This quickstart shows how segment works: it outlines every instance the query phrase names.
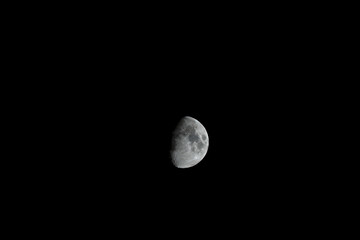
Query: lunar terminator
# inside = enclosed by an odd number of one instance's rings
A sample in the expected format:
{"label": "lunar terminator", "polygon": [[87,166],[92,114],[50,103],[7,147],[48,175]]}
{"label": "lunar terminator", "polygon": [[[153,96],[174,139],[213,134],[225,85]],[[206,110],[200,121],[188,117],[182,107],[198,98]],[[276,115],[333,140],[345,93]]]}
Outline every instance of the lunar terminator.
{"label": "lunar terminator", "polygon": [[197,120],[191,117],[187,116],[182,118],[175,129],[173,133],[171,151],[170,152],[173,164],[179,168],[188,168],[193,166],[199,163],[205,156],[207,152],[209,144],[209,138],[206,130],[204,126]]}

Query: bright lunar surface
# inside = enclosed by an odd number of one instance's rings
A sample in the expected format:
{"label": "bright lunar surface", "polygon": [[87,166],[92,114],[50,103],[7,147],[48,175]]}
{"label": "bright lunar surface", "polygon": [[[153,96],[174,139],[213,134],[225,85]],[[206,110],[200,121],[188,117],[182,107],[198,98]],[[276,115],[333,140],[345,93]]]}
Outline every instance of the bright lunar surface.
{"label": "bright lunar surface", "polygon": [[191,117],[187,116],[182,118],[173,132],[171,152],[170,152],[173,164],[179,168],[188,168],[193,166],[199,163],[205,156],[207,152],[209,144],[209,140],[207,132],[203,125],[197,120]]}

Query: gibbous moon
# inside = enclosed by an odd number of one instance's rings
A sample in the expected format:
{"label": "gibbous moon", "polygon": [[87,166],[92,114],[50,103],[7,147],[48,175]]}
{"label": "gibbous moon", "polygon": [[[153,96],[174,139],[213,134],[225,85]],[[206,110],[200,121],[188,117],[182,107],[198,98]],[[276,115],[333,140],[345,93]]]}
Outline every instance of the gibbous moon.
{"label": "gibbous moon", "polygon": [[204,126],[197,120],[191,117],[187,116],[182,118],[175,129],[173,133],[171,151],[170,151],[172,162],[176,167],[181,168],[188,168],[193,166],[199,163],[205,156],[207,152],[209,144],[209,140],[207,132]]}

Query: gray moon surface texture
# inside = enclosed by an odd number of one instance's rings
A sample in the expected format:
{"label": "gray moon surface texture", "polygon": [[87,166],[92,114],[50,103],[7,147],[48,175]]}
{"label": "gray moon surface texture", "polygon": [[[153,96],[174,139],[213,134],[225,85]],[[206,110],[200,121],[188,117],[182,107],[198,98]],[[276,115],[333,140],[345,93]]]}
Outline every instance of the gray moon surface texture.
{"label": "gray moon surface texture", "polygon": [[188,116],[186,116],[181,119],[173,132],[171,149],[170,153],[172,161],[175,167],[182,168],[188,168],[193,166],[199,163],[205,156],[208,150],[209,144],[209,138],[206,130],[204,126],[197,120]]}

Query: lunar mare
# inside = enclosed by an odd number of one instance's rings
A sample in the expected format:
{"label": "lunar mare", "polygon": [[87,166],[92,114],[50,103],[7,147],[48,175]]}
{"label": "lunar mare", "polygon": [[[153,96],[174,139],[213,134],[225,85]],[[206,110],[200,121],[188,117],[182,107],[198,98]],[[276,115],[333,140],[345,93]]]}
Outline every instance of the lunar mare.
{"label": "lunar mare", "polygon": [[172,137],[171,158],[174,165],[179,168],[188,168],[193,166],[199,163],[205,156],[207,152],[209,144],[209,138],[206,130],[204,126],[197,120],[191,117],[187,116],[182,118],[175,129]]}

